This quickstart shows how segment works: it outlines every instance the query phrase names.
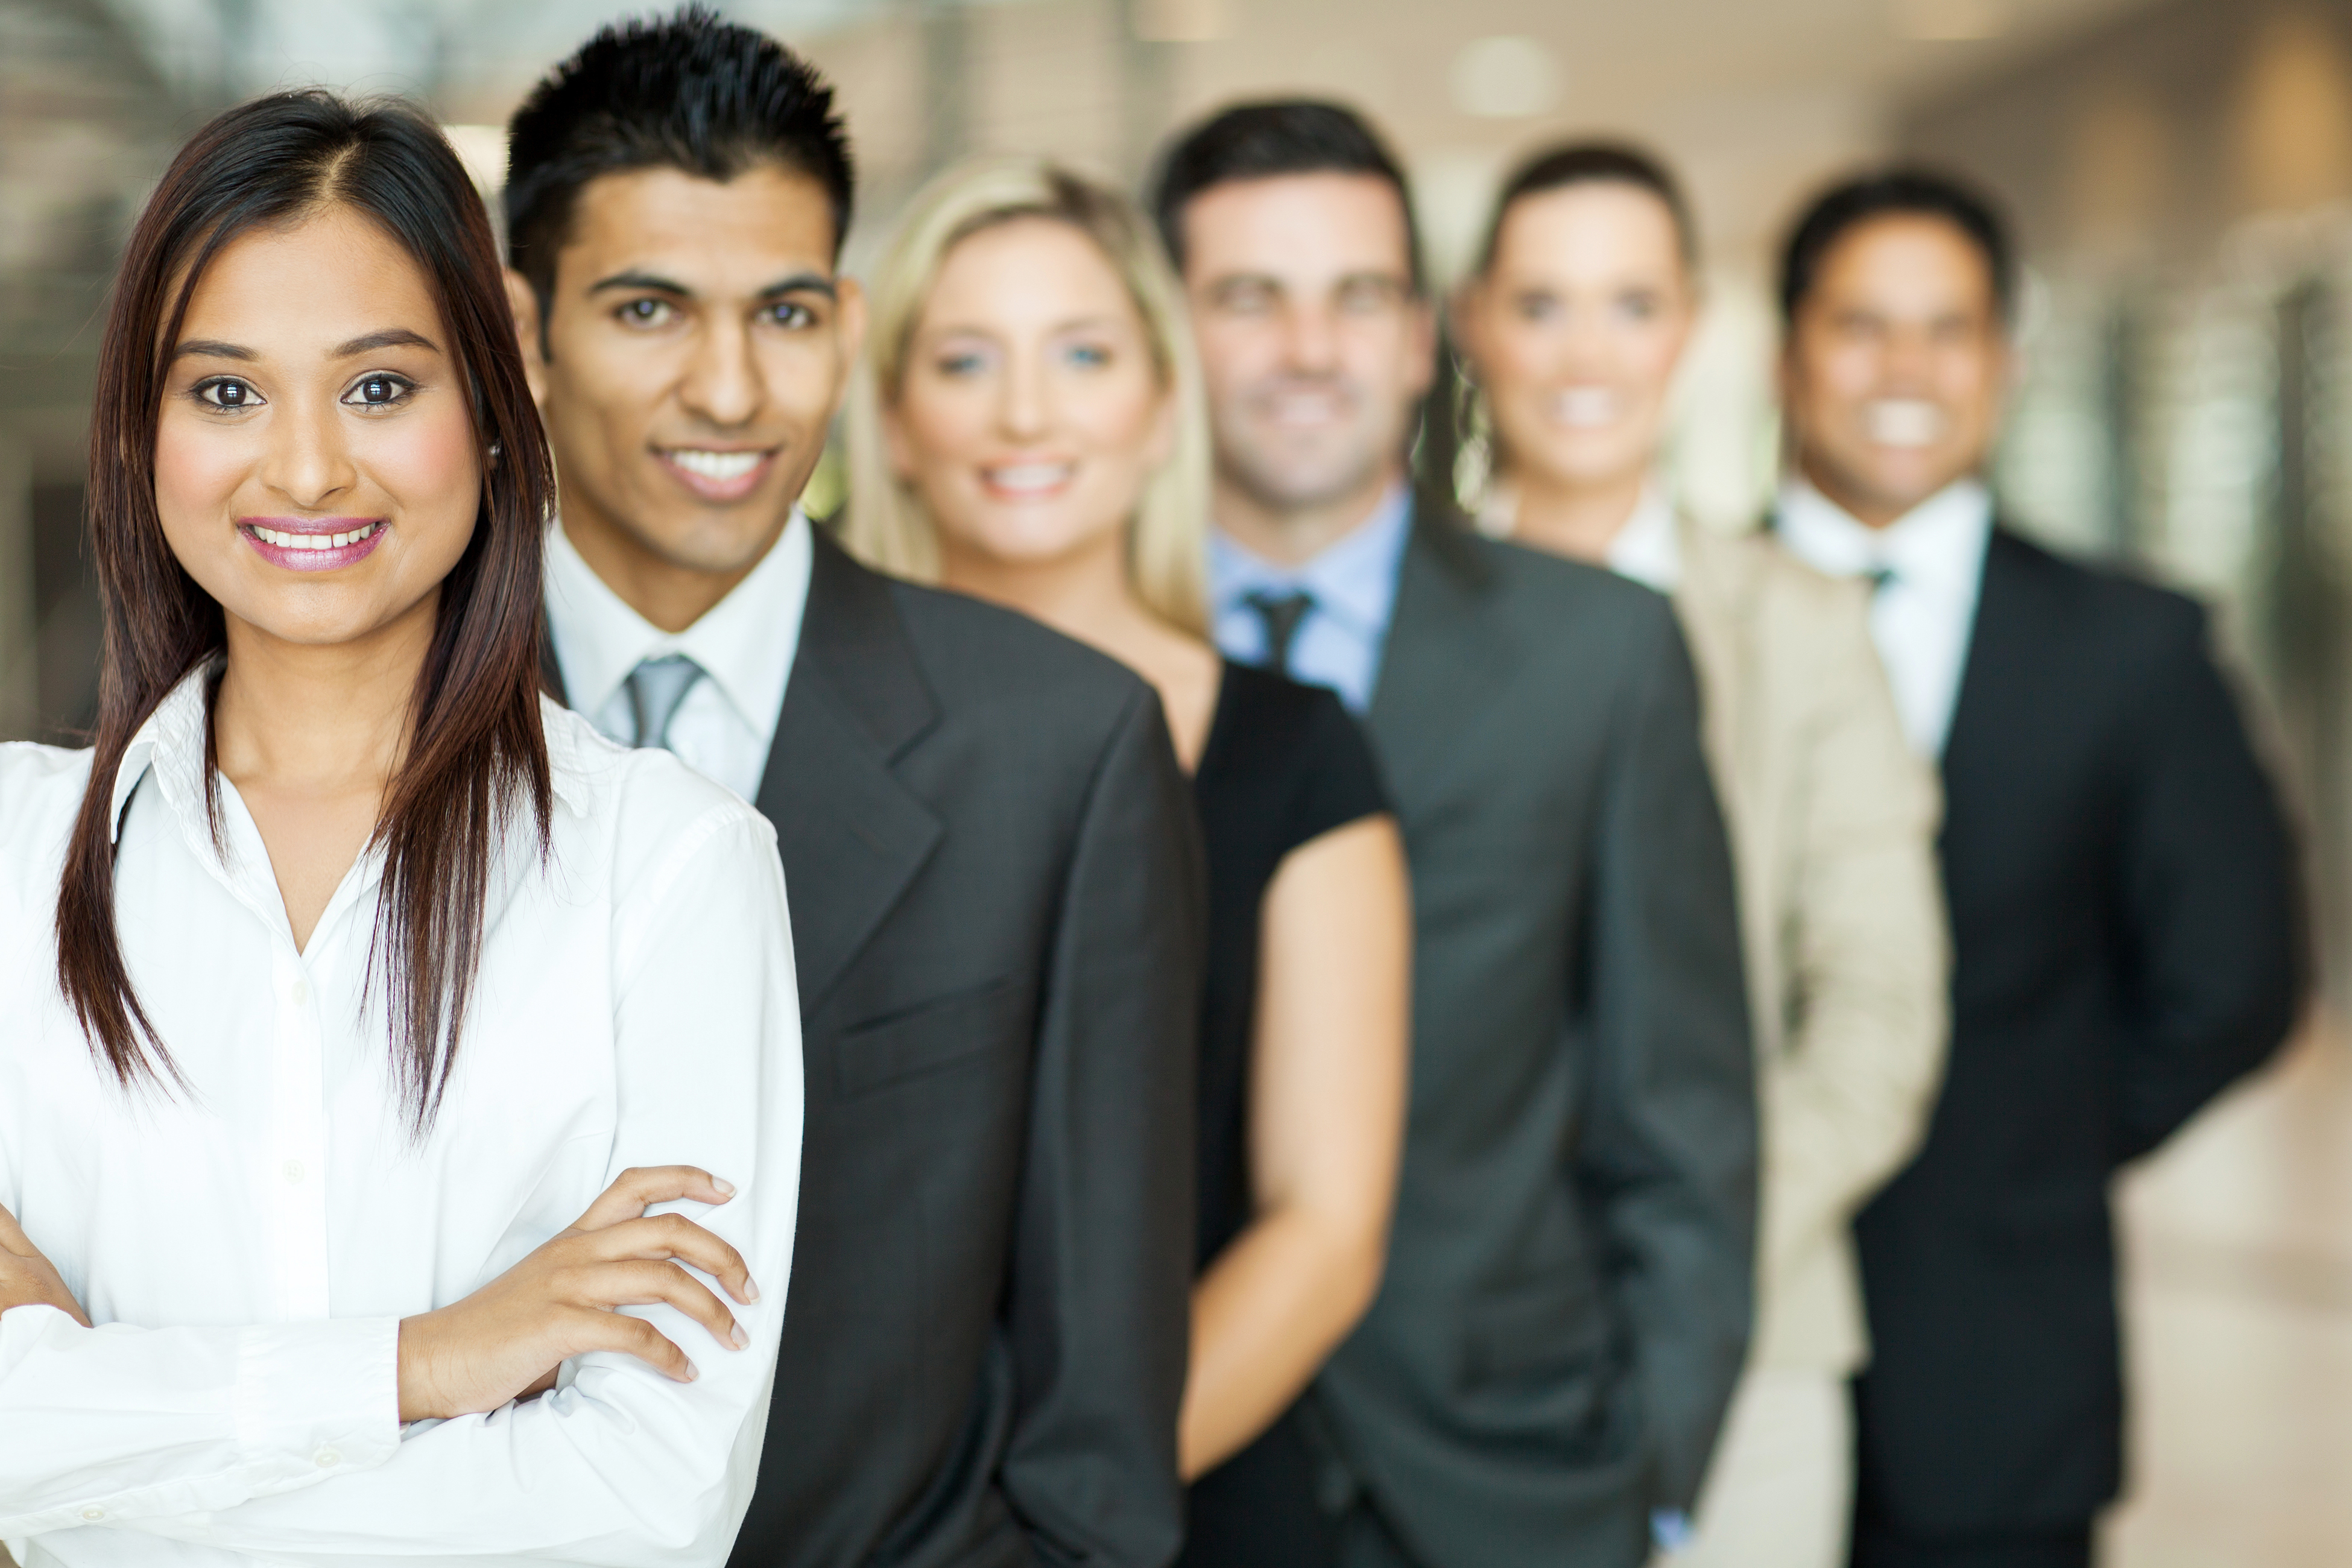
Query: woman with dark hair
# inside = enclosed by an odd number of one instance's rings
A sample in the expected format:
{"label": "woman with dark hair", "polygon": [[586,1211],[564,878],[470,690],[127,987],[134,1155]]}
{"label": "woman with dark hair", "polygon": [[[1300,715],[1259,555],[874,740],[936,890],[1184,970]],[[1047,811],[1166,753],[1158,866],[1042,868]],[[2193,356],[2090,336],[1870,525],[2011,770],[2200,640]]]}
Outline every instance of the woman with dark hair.
{"label": "woman with dark hair", "polygon": [[1748,1355],[1678,1568],[1835,1568],[1843,1563],[1853,1458],[1847,1380],[1867,1352],[1850,1234],[1852,1215],[1917,1146],[1938,1079],[1946,1032],[1943,910],[1933,855],[1937,795],[1931,773],[1908,752],[1871,642],[1860,585],[1816,576],[1766,535],[1730,536],[1679,515],[1657,477],[1674,375],[1696,317],[1696,229],[1675,179],[1641,150],[1581,142],[1533,158],[1507,184],[1454,319],[1492,460],[1483,496],[1467,498],[1484,531],[1606,567],[1670,595],[1691,648],[1704,700],[1705,739],[1734,853],[1759,1070],[1761,1163],[1756,1321]]}
{"label": "woman with dark hair", "polygon": [[722,1562],[749,1497],[789,1265],[802,1119],[798,1018],[782,876],[767,824],[661,751],[620,751],[538,693],[539,567],[552,486],[485,212],[446,142],[412,110],[295,92],[231,110],[199,132],[169,169],[131,236],[106,326],[91,443],[90,542],[107,617],[100,715],[92,750],[0,746],[0,1537],[32,1565],[409,1556],[644,1564]]}

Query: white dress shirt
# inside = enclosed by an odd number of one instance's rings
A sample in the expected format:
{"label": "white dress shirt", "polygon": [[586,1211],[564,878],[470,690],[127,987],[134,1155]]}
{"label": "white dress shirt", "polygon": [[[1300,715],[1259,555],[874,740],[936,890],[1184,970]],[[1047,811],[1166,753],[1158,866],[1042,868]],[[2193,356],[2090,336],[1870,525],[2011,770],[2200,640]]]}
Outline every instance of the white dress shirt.
{"label": "white dress shirt", "polygon": [[1826,574],[1849,577],[1890,573],[1873,598],[1871,626],[1907,739],[1916,754],[1932,761],[1943,753],[1965,668],[1993,519],[1990,493],[1975,479],[1957,480],[1882,530],[1859,522],[1801,477],[1787,480],[1778,500],[1776,526],[1782,542],[1799,558]]}
{"label": "white dress shirt", "polygon": [[1675,510],[1660,486],[1646,484],[1633,513],[1612,541],[1604,562],[1612,571],[1670,596],[1681,584],[1682,565]]}
{"label": "white dress shirt", "polygon": [[599,578],[558,525],[549,533],[545,597],[556,655],[571,703],[607,736],[627,745],[636,741],[626,679],[643,659],[684,653],[706,672],[682,698],[667,730],[668,748],[690,765],[749,800],[755,799],[770,752],[804,615],[814,552],[810,521],[795,509],[776,545],[727,596],[680,634],[667,634],[643,618]]}
{"label": "white dress shirt", "polygon": [[[350,869],[299,952],[255,821],[224,779],[216,850],[204,800],[206,720],[201,672],[183,680],[138,734],[115,781],[117,919],[129,975],[187,1086],[122,1090],[95,1060],[55,981],[53,902],[92,754],[21,743],[0,746],[0,1195],[98,1326],[40,1305],[0,1312],[0,1535],[27,1568],[383,1563],[431,1556],[553,1563],[722,1564],[748,1503],[762,1440],[794,1233],[803,1110],[801,1043],[785,896],[772,829],[752,809],[659,751],[620,751],[553,703],[541,703],[555,800],[547,858],[526,829],[496,854],[472,1010],[436,1122],[415,1138],[391,1081],[382,986],[365,989],[383,859],[373,848]],[[464,1298],[572,1223],[625,1167],[698,1163],[738,1187],[725,1205],[675,1205],[743,1251],[762,1299],[733,1309],[751,1348],[731,1352],[667,1305],[633,1309],[687,1352],[701,1375],[677,1384],[628,1356],[596,1352],[568,1362],[556,1392],[488,1414],[401,1426],[397,1412],[398,1321]]]}

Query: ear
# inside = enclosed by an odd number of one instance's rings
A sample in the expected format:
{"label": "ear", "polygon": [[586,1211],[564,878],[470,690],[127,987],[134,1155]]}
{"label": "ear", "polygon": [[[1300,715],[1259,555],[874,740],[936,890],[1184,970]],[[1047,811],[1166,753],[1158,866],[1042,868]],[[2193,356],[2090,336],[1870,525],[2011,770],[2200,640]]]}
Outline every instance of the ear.
{"label": "ear", "polygon": [[543,412],[546,401],[548,373],[542,345],[544,329],[537,292],[516,269],[509,268],[504,269],[504,279],[531,396]]}
{"label": "ear", "polygon": [[853,278],[836,277],[837,300],[835,333],[838,353],[835,389],[830,407],[837,414],[850,376],[864,349],[867,325],[867,304],[860,283]]}

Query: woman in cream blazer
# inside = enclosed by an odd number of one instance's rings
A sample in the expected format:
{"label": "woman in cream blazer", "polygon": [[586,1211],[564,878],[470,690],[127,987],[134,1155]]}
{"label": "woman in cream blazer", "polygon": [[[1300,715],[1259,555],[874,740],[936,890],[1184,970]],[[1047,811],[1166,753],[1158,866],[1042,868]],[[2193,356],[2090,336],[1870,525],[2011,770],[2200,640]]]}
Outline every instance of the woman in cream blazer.
{"label": "woman in cream blazer", "polygon": [[1832,582],[1800,564],[1766,534],[1722,535],[1679,517],[1652,481],[1675,368],[1696,312],[1691,223],[1674,180],[1645,153],[1587,143],[1538,156],[1504,190],[1479,263],[1454,311],[1491,473],[1458,475],[1484,490],[1481,530],[1616,570],[1671,595],[1690,645],[1706,705],[1704,739],[1734,849],[1760,1079],[1762,1152],[1758,1307],[1748,1369],[1728,1415],[1696,1519],[1660,1518],[1659,1541],[1675,1563],[1759,1568],[1835,1568],[1844,1563],[1853,1485],[1848,1380],[1868,1354],[1849,1222],[1917,1147],[1939,1079],[1948,1028],[1947,937],[1933,850],[1940,807],[1933,773],[1907,748],[1868,632],[1868,584]]}

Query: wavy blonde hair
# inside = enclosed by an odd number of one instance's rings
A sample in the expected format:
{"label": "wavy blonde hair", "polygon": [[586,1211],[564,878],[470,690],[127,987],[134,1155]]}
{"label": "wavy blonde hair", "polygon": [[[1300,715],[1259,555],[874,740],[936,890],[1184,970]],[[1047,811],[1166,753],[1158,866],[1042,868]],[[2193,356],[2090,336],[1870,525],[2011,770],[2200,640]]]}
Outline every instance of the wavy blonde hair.
{"label": "wavy blonde hair", "polygon": [[911,341],[940,268],[958,243],[984,229],[1027,217],[1066,223],[1091,239],[1126,287],[1143,323],[1160,386],[1174,401],[1174,437],[1169,458],[1149,477],[1127,529],[1129,583],[1143,605],[1170,624],[1197,635],[1207,635],[1206,563],[1211,445],[1200,372],[1180,284],[1146,218],[1126,196],[1047,160],[1017,155],[969,161],[940,175],[917,195],[868,286],[870,327],[866,350],[854,372],[845,413],[849,497],[840,537],[852,552],[880,570],[919,582],[937,583],[940,570],[936,522],[919,494],[893,470],[884,433],[884,410],[899,397]]}

